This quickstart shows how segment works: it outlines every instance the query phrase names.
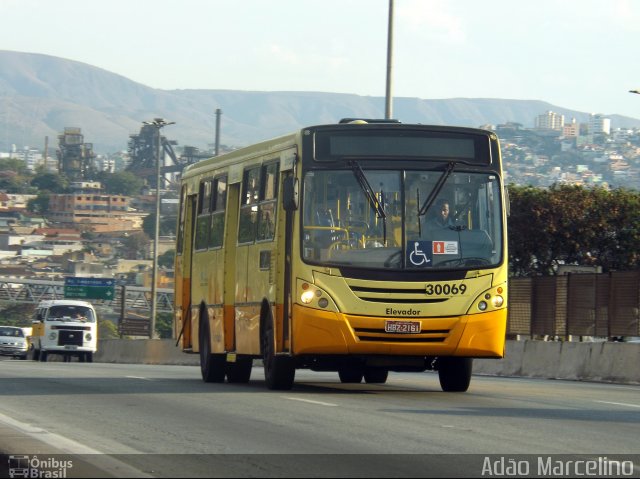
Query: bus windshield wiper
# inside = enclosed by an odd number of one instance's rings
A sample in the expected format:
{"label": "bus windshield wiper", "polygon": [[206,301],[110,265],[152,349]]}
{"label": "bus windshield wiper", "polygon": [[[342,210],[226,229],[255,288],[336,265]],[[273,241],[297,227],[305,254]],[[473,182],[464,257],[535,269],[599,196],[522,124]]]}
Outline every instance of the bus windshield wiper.
{"label": "bus windshield wiper", "polygon": [[349,165],[351,166],[353,173],[356,178],[370,205],[376,211],[376,216],[383,219],[383,230],[384,242],[386,245],[386,213],[384,207],[384,203],[377,198],[375,193],[358,162],[355,160],[350,160]]}
{"label": "bus windshield wiper", "polygon": [[446,181],[453,171],[456,165],[456,161],[450,161],[446,167],[433,189],[428,196],[418,212],[418,216],[424,216],[427,212],[435,200],[442,189]]}
{"label": "bus windshield wiper", "polygon": [[372,208],[376,211],[376,215],[380,218],[386,219],[386,214],[384,210],[384,206],[377,198],[373,189],[369,183],[362,169],[356,160],[351,160],[350,165],[355,176],[361,188],[368,200]]}

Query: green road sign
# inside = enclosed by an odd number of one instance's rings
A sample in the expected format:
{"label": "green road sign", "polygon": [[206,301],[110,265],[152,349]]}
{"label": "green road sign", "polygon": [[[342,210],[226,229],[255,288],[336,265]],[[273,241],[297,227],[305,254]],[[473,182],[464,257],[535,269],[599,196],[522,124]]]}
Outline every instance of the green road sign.
{"label": "green road sign", "polygon": [[115,296],[115,282],[113,279],[93,278],[81,278],[69,277],[65,278],[64,293],[65,298],[88,299],[95,299],[112,300]]}

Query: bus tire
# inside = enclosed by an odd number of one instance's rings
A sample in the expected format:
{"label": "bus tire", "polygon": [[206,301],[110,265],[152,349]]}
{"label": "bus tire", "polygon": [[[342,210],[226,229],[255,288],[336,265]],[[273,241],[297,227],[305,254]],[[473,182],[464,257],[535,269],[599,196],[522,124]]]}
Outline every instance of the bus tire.
{"label": "bus tire", "polygon": [[224,354],[215,354],[211,352],[209,324],[206,316],[201,317],[199,338],[201,375],[204,382],[209,383],[220,383],[224,382],[225,374],[225,366],[226,360]]}
{"label": "bus tire", "polygon": [[86,352],[85,354],[85,358],[86,362],[91,363],[93,362],[93,352]]}
{"label": "bus tire", "polygon": [[440,384],[443,391],[448,392],[464,392],[468,390],[470,383],[472,372],[472,366],[473,362],[472,358],[456,357],[443,357],[438,359],[438,372]]}
{"label": "bus tire", "polygon": [[40,349],[33,348],[32,353],[32,360],[35,361],[39,361],[40,355]]}
{"label": "bus tire", "polygon": [[47,362],[48,356],[48,352],[46,351],[42,351],[41,349],[39,356],[40,363],[41,362]]}
{"label": "bus tire", "polygon": [[261,346],[264,366],[265,380],[268,389],[273,390],[290,390],[293,386],[295,375],[295,365],[292,357],[275,354],[275,341],[274,322],[271,314],[269,312],[263,323],[263,327],[261,333]]}
{"label": "bus tire", "polygon": [[253,361],[251,357],[237,357],[235,363],[228,362],[226,365],[226,375],[229,383],[248,383],[252,372]]}
{"label": "bus tire", "polygon": [[386,383],[388,376],[388,370],[384,368],[365,368],[364,375],[364,379],[366,383],[371,384],[382,384]]}
{"label": "bus tire", "polygon": [[339,370],[338,371],[339,378],[342,383],[356,384],[361,383],[364,375],[363,369],[355,367],[346,367]]}

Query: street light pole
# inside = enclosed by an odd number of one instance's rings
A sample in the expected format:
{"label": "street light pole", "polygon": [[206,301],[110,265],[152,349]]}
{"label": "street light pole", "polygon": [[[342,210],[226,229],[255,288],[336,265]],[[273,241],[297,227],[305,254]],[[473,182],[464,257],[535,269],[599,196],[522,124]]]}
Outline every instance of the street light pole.
{"label": "street light pole", "polygon": [[160,212],[161,198],[160,194],[161,176],[161,128],[175,123],[161,118],[156,118],[150,122],[142,122],[146,125],[153,126],[156,130],[157,135],[156,140],[156,206],[155,227],[152,274],[151,295],[151,306],[149,336],[150,339],[155,339],[156,335],[155,331],[157,310],[157,288],[158,266],[158,258],[160,222]]}
{"label": "street light pole", "polygon": [[387,59],[386,93],[385,119],[392,119],[392,81],[393,59],[393,27],[394,5],[394,0],[389,0],[388,29]]}

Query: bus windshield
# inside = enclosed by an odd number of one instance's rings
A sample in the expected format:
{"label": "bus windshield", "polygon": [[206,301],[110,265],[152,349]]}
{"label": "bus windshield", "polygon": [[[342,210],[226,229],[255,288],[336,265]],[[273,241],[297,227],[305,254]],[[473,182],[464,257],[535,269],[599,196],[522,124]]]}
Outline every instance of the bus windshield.
{"label": "bus windshield", "polygon": [[500,183],[496,174],[484,172],[457,172],[451,167],[434,171],[363,169],[357,174],[350,170],[319,170],[306,172],[303,185],[303,258],[307,263],[328,265],[399,270],[469,268],[495,267],[501,261],[503,232],[501,224]]}

